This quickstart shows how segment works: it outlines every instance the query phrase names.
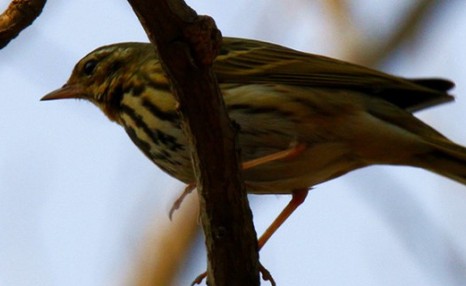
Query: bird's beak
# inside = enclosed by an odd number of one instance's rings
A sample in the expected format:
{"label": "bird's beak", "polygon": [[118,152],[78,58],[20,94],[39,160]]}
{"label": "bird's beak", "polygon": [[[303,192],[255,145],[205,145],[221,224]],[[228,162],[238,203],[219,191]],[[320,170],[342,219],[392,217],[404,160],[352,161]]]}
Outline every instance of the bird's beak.
{"label": "bird's beak", "polygon": [[68,99],[72,98],[76,99],[83,98],[85,95],[82,89],[73,85],[65,84],[64,86],[56,90],[49,93],[43,97],[42,96],[41,101],[51,100],[64,99]]}

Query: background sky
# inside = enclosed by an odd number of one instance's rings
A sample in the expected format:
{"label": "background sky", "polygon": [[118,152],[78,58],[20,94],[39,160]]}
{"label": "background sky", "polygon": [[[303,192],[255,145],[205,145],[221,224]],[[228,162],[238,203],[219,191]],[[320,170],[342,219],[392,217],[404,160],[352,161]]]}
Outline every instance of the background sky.
{"label": "background sky", "polygon": [[[40,102],[41,96],[61,86],[67,79],[75,63],[83,56],[99,46],[122,41],[146,41],[146,36],[127,2],[104,0],[59,1],[48,1],[41,16],[5,48],[0,51],[0,244],[0,285],[71,285],[132,285],[128,280],[142,252],[149,233],[163,232],[164,228],[150,229],[156,225],[169,223],[167,214],[172,202],[182,190],[182,185],[164,174],[140,153],[120,127],[108,121],[98,109],[84,101]],[[316,187],[303,205],[272,238],[261,252],[261,262],[273,275],[279,285],[466,285],[466,187],[426,171],[412,168],[377,166],[358,171]],[[385,38],[416,1],[348,1],[357,34],[347,34],[348,30],[336,28],[331,14],[322,1],[278,0],[195,1],[187,1],[198,13],[212,15],[224,35],[260,39],[311,52],[342,58],[348,56],[348,48]],[[466,1],[446,1],[445,5],[433,14],[416,40],[406,45],[381,67],[386,71],[407,77],[444,77],[456,81],[456,102],[417,113],[419,117],[456,142],[466,145]],[[289,196],[250,196],[257,232],[261,233],[289,200]],[[200,235],[175,285],[188,285],[206,267],[203,239]],[[2,11],[10,2],[1,0]]]}

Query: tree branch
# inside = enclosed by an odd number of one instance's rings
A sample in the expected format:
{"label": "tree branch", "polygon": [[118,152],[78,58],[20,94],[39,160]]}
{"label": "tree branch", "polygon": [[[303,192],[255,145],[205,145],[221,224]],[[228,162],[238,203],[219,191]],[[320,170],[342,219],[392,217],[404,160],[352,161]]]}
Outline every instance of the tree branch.
{"label": "tree branch", "polygon": [[13,0],[8,7],[0,16],[0,49],[4,47],[13,39],[23,30],[30,25],[39,16],[42,11],[43,7],[45,6],[46,0]]}
{"label": "tree branch", "polygon": [[172,221],[164,220],[151,220],[156,222],[150,226],[150,232],[144,244],[144,248],[140,250],[140,257],[138,257],[137,267],[132,272],[128,282],[122,285],[145,286],[168,285],[175,285],[176,281],[176,277],[187,258],[189,250],[194,245],[194,238],[199,234],[199,228],[197,216],[199,212],[198,203],[198,198],[195,196],[188,196],[183,203],[183,207],[178,210],[175,217]]}
{"label": "tree branch", "polygon": [[440,7],[448,3],[448,1],[420,0],[399,23],[398,27],[394,28],[394,32],[382,42],[375,41],[375,43],[364,48],[359,47],[353,51],[354,56],[353,58],[359,63],[369,66],[377,66],[384,62],[408,41],[412,41],[419,36],[419,32],[426,27],[425,22],[427,17],[429,17],[434,11],[439,10]]}
{"label": "tree branch", "polygon": [[174,94],[179,103],[179,108],[183,121],[183,127],[189,139],[193,164],[197,180],[201,211],[201,218],[205,234],[208,253],[208,277],[209,285],[259,285],[257,241],[245,190],[242,184],[239,165],[237,160],[238,152],[235,142],[236,133],[230,122],[224,107],[223,99],[211,67],[221,44],[221,35],[211,17],[199,16],[181,0],[129,0],[150,39],[156,46],[164,68],[171,81]]}

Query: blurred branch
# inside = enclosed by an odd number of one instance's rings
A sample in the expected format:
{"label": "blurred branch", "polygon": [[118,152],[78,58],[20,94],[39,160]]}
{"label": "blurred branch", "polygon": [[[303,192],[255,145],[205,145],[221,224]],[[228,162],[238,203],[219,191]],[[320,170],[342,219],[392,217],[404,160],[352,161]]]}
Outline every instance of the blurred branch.
{"label": "blurred branch", "polygon": [[384,61],[388,58],[407,41],[412,40],[417,36],[424,26],[426,18],[447,1],[423,0],[418,2],[400,23],[397,29],[393,32],[391,36],[384,41],[380,42],[375,41],[373,44],[367,44],[371,41],[366,41],[366,48],[355,47],[352,52],[354,59],[359,63],[370,66],[376,66]]}
{"label": "blurred branch", "polygon": [[147,242],[140,261],[135,274],[132,277],[132,281],[127,285],[143,286],[166,285],[175,285],[175,278],[179,272],[183,262],[187,260],[186,256],[193,241],[198,231],[198,200],[196,196],[188,196],[183,203],[183,207],[178,210],[173,220],[164,224],[152,226],[150,236]]}
{"label": "blurred branch", "polygon": [[0,49],[4,47],[13,39],[23,30],[30,25],[39,16],[42,11],[43,7],[45,6],[46,0],[13,0],[8,7],[0,16]]}
{"label": "blurred branch", "polygon": [[443,4],[447,4],[447,1],[420,0],[399,23],[390,36],[385,39],[377,40],[369,39],[363,35],[357,27],[353,24],[351,12],[347,1],[343,0],[331,0],[324,2],[327,7],[338,30],[340,46],[343,47],[342,51],[346,54],[345,58],[363,65],[372,66],[376,66],[385,61],[398,49],[405,43],[415,38],[425,26],[426,19]]}
{"label": "blurred branch", "polygon": [[[372,48],[364,57],[364,64],[374,66],[384,61],[398,49],[404,43],[418,35],[426,19],[431,13],[434,10],[442,4],[442,1],[428,0],[423,0],[413,7],[410,12],[400,24],[397,30],[383,43]],[[363,58],[360,51],[359,58]]]}
{"label": "blurred branch", "polygon": [[334,20],[339,21],[350,18],[350,10],[348,6],[348,4],[346,0],[328,0],[322,3],[327,6],[328,10],[332,13],[333,17]]}
{"label": "blurred branch", "polygon": [[181,0],[129,0],[151,41],[156,46],[163,66],[172,83],[172,89],[178,102],[185,132],[188,136],[191,149],[194,171],[196,175],[201,211],[201,219],[205,234],[208,253],[208,277],[209,285],[259,285],[257,242],[245,189],[242,184],[237,156],[235,133],[225,110],[222,96],[211,67],[221,44],[221,36],[212,19],[205,16],[199,16]]}

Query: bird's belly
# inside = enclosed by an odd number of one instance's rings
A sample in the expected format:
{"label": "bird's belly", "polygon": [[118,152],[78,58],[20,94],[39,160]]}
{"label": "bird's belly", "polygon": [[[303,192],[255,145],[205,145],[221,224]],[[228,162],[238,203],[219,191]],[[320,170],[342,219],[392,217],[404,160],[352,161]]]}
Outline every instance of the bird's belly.
{"label": "bird's belly", "polygon": [[[285,158],[267,162],[243,171],[243,178],[249,193],[268,194],[290,193],[296,189],[309,188],[320,183],[339,176],[352,170],[364,166],[361,161],[354,157],[350,149],[345,143],[335,142],[307,142],[303,151],[290,158]],[[140,137],[131,136],[131,132],[128,132],[138,146],[157,166],[170,175],[185,183],[193,183],[195,179],[189,154],[187,148],[176,149],[152,145],[150,149],[141,144]],[[300,142],[294,142],[291,137],[283,137],[272,145],[263,144],[260,139],[267,138],[262,135],[257,138],[252,138],[250,134],[240,132],[239,141],[242,153],[242,162],[244,162],[291,148],[290,144]],[[183,135],[179,134],[179,140],[180,146],[187,146]]]}
{"label": "bird's belly", "polygon": [[352,156],[350,151],[344,144],[338,143],[323,143],[309,146],[302,152],[291,158],[286,158],[266,163],[243,171],[243,176],[249,193],[264,194],[272,194],[289,193],[297,189],[310,188],[315,185],[339,176],[344,174],[352,170],[363,167],[363,163]]}
{"label": "bird's belly", "polygon": [[[261,194],[285,194],[297,189],[310,188],[313,186],[344,174],[350,171],[365,166],[362,162],[352,157],[350,151],[343,145],[339,143],[324,143],[311,146],[307,146],[304,151],[291,158],[285,158],[269,162],[244,170],[242,174],[248,193]],[[179,161],[176,166],[165,159],[152,158],[152,161],[157,164],[160,168],[172,176],[186,183],[191,183],[195,181],[191,163],[187,153],[184,160]],[[247,162],[246,158],[243,162]]]}

